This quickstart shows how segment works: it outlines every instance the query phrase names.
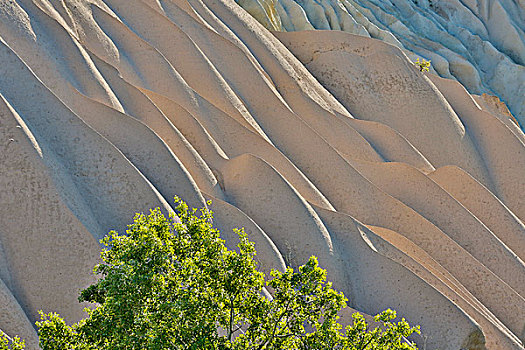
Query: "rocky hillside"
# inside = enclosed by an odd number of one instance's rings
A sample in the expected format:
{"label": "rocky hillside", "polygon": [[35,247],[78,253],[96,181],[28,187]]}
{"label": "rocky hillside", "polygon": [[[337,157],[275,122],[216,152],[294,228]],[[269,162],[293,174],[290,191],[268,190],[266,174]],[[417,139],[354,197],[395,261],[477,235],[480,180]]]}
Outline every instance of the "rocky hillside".
{"label": "rocky hillside", "polygon": [[[270,32],[232,0],[9,0],[0,2],[0,331],[23,336],[32,350],[38,348],[34,326],[39,310],[59,312],[70,321],[81,319],[83,305],[77,304],[78,291],[92,282],[91,270],[99,255],[99,239],[112,228],[123,232],[135,213],[157,207],[169,212],[175,194],[196,208],[211,200],[217,226],[230,246],[236,244],[231,228],[244,227],[255,244],[262,271],[303,264],[310,255],[316,255],[336,288],[344,292],[353,308],[370,315],[391,307],[413,324],[420,324],[424,337],[413,338],[422,348],[448,350],[471,349],[524,350],[525,326],[525,136],[499,99],[471,94],[458,81],[419,71],[406,55],[409,40],[400,48],[365,36],[336,31]],[[517,10],[490,18],[503,26],[519,19],[524,4],[509,1]],[[516,57],[495,49],[503,66],[519,70],[520,46],[515,44]],[[413,15],[413,23],[440,15],[420,0],[418,11],[429,11],[427,17]],[[510,69],[502,82],[515,87],[521,76]],[[470,79],[485,89],[490,85],[483,75],[469,74]],[[487,55],[485,75],[500,67]],[[444,44],[426,39],[435,55]],[[388,31],[377,26],[378,32],[395,39]],[[443,67],[452,67],[451,59],[443,59]],[[439,60],[429,56],[437,72]],[[474,8],[474,1],[461,2]]]}
{"label": "rocky hillside", "polygon": [[279,31],[322,30],[337,30],[378,39],[399,47],[413,61],[420,59],[430,60],[432,64],[431,71],[442,77],[459,81],[470,93],[475,95],[486,94],[499,96],[509,107],[523,128],[525,123],[525,1],[519,0],[319,0],[238,0],[239,4],[258,19],[267,29]]}

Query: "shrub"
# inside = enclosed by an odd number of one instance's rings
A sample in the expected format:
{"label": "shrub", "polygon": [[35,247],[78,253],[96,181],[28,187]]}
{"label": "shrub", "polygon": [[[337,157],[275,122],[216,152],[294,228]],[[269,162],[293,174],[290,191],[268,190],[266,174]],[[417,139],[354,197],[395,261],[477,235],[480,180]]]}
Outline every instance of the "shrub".
{"label": "shrub", "polygon": [[431,61],[428,61],[424,59],[421,61],[420,62],[419,57],[414,63],[415,66],[422,72],[428,72],[431,65]]}

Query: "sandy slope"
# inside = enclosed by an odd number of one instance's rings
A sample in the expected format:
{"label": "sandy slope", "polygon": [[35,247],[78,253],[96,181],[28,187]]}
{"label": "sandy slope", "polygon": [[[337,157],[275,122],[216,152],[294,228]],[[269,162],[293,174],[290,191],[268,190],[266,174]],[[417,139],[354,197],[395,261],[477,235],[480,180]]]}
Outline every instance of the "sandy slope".
{"label": "sandy slope", "polygon": [[76,303],[77,292],[92,281],[91,266],[96,263],[99,247],[96,241],[112,228],[123,231],[135,212],[158,206],[169,212],[173,195],[179,195],[192,206],[202,206],[212,199],[212,209],[230,247],[236,244],[230,229],[243,226],[256,244],[262,271],[300,265],[314,253],[336,287],[349,297],[351,307],[371,315],[391,306],[412,323],[420,324],[427,339],[413,339],[428,349],[522,349],[525,336],[525,137],[506,109],[486,96],[471,96],[458,82],[420,73],[398,48],[375,40],[344,33],[316,31],[272,34],[231,0],[18,0],[0,3],[0,315],[0,329],[10,335],[20,334],[28,339],[29,349],[37,349],[33,324],[39,310],[59,312],[72,322],[82,317],[82,306]]}
{"label": "sandy slope", "polygon": [[431,61],[430,71],[444,78],[457,80],[466,87],[469,92],[476,94],[486,93],[499,96],[509,107],[524,128],[525,121],[525,2],[520,0],[321,0],[236,0],[240,5],[268,29],[281,31],[320,30],[342,31],[384,41],[400,48],[414,61],[423,59]]}

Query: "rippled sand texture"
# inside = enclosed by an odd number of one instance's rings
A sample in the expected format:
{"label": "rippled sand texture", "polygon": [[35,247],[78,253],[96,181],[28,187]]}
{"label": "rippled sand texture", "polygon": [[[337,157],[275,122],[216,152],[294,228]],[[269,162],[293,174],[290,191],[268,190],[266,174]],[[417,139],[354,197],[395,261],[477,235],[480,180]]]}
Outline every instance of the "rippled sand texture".
{"label": "rippled sand texture", "polygon": [[58,311],[71,322],[82,318],[82,306],[76,300],[79,290],[92,282],[91,268],[97,261],[100,237],[113,228],[123,232],[135,213],[159,206],[169,212],[173,196],[179,195],[193,207],[202,207],[211,199],[216,222],[231,248],[237,243],[230,229],[244,226],[255,244],[263,271],[303,264],[311,254],[317,256],[337,288],[349,296],[351,308],[370,314],[392,307],[414,324],[420,324],[427,339],[414,338],[428,349],[522,349],[525,331],[525,137],[501,103],[486,96],[471,96],[458,82],[420,73],[400,49],[377,40],[340,32],[284,32],[275,37],[232,0],[13,0],[0,3],[0,330],[26,338],[30,349],[38,349],[33,324],[38,318],[37,310]]}
{"label": "rippled sand texture", "polygon": [[414,61],[421,59],[431,60],[431,71],[443,77],[456,80],[465,86],[470,93],[497,95],[505,102],[525,129],[525,1],[521,0],[238,0],[236,1],[269,29],[281,31],[317,30],[336,30],[379,39],[399,47]]}

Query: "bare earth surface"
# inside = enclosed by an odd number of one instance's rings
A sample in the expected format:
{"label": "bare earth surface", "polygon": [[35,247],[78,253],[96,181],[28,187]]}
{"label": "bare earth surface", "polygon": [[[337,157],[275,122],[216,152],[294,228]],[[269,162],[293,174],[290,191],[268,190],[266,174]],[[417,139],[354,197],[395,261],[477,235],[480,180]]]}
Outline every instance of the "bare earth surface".
{"label": "bare earth surface", "polygon": [[459,81],[470,93],[478,95],[486,94],[499,96],[507,105],[525,129],[525,0],[235,0],[268,29],[287,32],[306,30],[330,30],[341,31],[384,41],[400,48],[414,63],[417,59],[431,61],[430,71],[442,77]]}
{"label": "bare earth surface", "polygon": [[34,326],[39,310],[60,312],[71,323],[83,317],[77,294],[94,280],[91,272],[100,251],[98,240],[111,229],[123,232],[135,213],[159,206],[167,213],[176,194],[191,206],[202,207],[211,199],[216,223],[231,248],[237,243],[230,229],[244,226],[255,244],[262,271],[304,264],[310,255],[316,255],[337,289],[345,292],[352,308],[371,315],[391,307],[413,324],[420,324],[425,338],[414,338],[425,349],[457,350],[461,349],[524,350],[525,323],[525,136],[503,103],[490,95],[470,95],[459,82],[420,72],[400,48],[378,40],[336,31],[304,31],[272,34],[232,0],[13,0],[0,2],[0,331],[25,338],[31,350],[39,349]]}

